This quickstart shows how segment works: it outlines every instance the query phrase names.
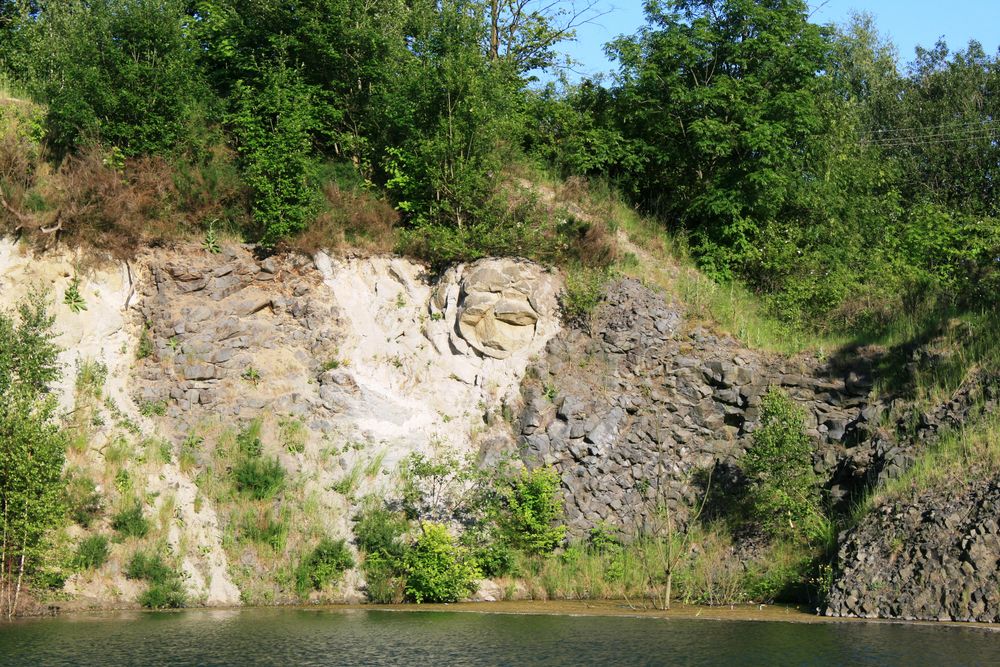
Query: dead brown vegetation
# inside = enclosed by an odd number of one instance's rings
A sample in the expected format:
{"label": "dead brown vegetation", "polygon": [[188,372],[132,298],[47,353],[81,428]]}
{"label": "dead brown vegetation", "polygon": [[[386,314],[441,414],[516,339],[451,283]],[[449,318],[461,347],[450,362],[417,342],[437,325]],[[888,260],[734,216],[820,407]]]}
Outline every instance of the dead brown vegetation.
{"label": "dead brown vegetation", "polygon": [[42,249],[63,243],[118,259],[130,257],[141,247],[185,238],[222,219],[230,220],[245,210],[245,191],[235,169],[227,171],[223,166],[227,156],[213,154],[200,163],[184,162],[172,164],[160,157],[146,157],[127,161],[117,160],[115,152],[96,146],[65,158],[56,168],[51,167],[33,142],[8,131],[0,140],[0,231],[18,236]]}
{"label": "dead brown vegetation", "polygon": [[532,218],[531,223],[538,226],[549,247],[553,248],[554,256],[544,258],[555,263],[575,262],[588,267],[605,268],[613,264],[618,258],[618,244],[614,227],[614,208],[609,198],[596,195],[586,178],[574,177],[550,186],[537,178],[526,178],[512,175],[513,181],[507,188],[510,209],[522,217]]}
{"label": "dead brown vegetation", "polygon": [[320,249],[336,251],[355,250],[367,253],[391,253],[396,247],[396,226],[400,220],[399,214],[389,202],[375,197],[366,191],[342,188],[335,183],[328,183],[324,189],[325,208],[304,232],[291,240],[289,244],[293,249],[310,254]]}

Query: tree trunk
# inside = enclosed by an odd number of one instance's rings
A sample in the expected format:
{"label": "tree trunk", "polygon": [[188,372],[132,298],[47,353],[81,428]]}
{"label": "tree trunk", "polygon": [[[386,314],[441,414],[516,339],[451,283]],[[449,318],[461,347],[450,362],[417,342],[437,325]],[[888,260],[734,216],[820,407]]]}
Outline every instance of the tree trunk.
{"label": "tree trunk", "polygon": [[500,28],[499,24],[500,16],[499,0],[491,0],[490,5],[490,36],[489,57],[491,61],[495,61],[499,59],[499,36]]}
{"label": "tree trunk", "polygon": [[13,597],[12,603],[10,609],[8,619],[13,618],[16,612],[19,600],[19,596],[21,589],[24,571],[25,560],[25,556],[22,549],[19,561],[18,573],[16,586]]}
{"label": "tree trunk", "polygon": [[668,571],[666,579],[666,587],[665,592],[664,607],[665,611],[670,609],[672,590],[672,580],[673,574],[672,569]]}

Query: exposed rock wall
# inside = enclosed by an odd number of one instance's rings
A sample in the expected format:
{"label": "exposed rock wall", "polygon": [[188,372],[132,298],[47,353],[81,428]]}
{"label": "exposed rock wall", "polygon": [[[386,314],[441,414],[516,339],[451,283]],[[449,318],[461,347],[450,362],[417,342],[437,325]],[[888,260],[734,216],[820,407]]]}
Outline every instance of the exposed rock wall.
{"label": "exposed rock wall", "polygon": [[830,596],[827,614],[834,616],[960,621],[1000,622],[1000,480],[992,473],[970,471],[971,481],[938,487],[877,508],[843,539],[838,558],[840,571]]}
{"label": "exposed rock wall", "polygon": [[[176,558],[192,600],[214,605],[283,599],[275,567],[285,567],[318,535],[349,537],[353,503],[368,493],[396,494],[398,463],[411,452],[469,454],[485,441],[508,447],[512,436],[499,415],[503,402],[517,395],[526,367],[560,329],[557,305],[558,276],[528,261],[497,259],[457,266],[437,278],[418,264],[397,257],[257,256],[250,247],[227,243],[217,255],[194,245],[151,249],[128,262],[79,272],[86,311],[74,314],[61,300],[78,269],[79,257],[55,253],[40,258],[6,241],[0,243],[0,307],[9,308],[35,284],[49,289],[66,373],[59,390],[68,421],[75,412],[75,363],[95,362],[107,368],[96,402],[89,406],[79,450],[70,453],[74,473],[97,482],[107,511],[89,530],[73,527],[74,540],[94,531],[111,532],[110,517],[132,494],[144,500],[144,513]],[[289,493],[275,499],[273,511],[300,523],[289,533],[282,559],[258,558],[256,545],[239,537],[246,510],[212,489],[230,484],[225,437],[258,416],[264,419],[263,454],[279,460],[287,475]],[[144,587],[123,577],[125,564],[141,543],[116,544],[103,570],[72,576],[66,590],[91,599],[128,602]],[[341,591],[346,599],[357,599],[358,576],[352,576]]]}
{"label": "exposed rock wall", "polygon": [[[771,386],[780,387],[805,409],[809,434],[817,441],[816,469],[830,480],[859,447],[870,448],[877,412],[870,404],[871,372],[864,362],[844,368],[808,358],[784,359],[750,351],[732,339],[687,326],[682,312],[636,280],[622,280],[610,287],[587,332],[577,329],[565,331],[550,342],[543,358],[531,368],[522,387],[523,405],[516,424],[524,460],[555,465],[562,477],[570,526],[580,535],[602,520],[630,532],[640,530],[657,503],[685,504],[693,493],[691,473],[719,461],[730,461],[742,452],[757,421],[760,398]],[[890,460],[895,454],[889,445],[879,456]]]}

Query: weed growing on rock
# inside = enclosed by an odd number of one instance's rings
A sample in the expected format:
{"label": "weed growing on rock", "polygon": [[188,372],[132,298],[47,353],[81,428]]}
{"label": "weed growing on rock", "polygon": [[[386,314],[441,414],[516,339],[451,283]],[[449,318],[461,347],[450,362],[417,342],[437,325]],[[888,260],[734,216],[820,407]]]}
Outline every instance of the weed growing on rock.
{"label": "weed growing on rock", "polygon": [[126,578],[146,581],[149,585],[146,591],[139,596],[139,601],[142,606],[155,609],[184,607],[186,603],[186,595],[183,588],[181,574],[165,563],[161,555],[137,551],[130,560],[125,571]]}
{"label": "weed growing on rock", "polygon": [[213,222],[209,224],[201,247],[211,254],[217,254],[221,253],[221,248]]}
{"label": "weed growing on rock", "polygon": [[162,416],[166,416],[167,406],[166,401],[144,401],[140,407],[140,414],[145,417]]}
{"label": "weed growing on rock", "polygon": [[99,569],[106,562],[109,555],[108,540],[106,536],[98,534],[87,537],[81,541],[77,548],[73,563],[77,568],[87,570]]}
{"label": "weed growing on rock", "polygon": [[83,528],[89,527],[92,522],[100,516],[103,508],[103,502],[94,481],[85,475],[83,471],[72,467],[65,475],[65,489],[66,505],[71,519]]}
{"label": "weed growing on rock", "polygon": [[338,580],[346,570],[354,567],[355,561],[344,539],[333,540],[325,536],[314,549],[303,558],[295,572],[296,589],[300,597],[305,597],[311,589],[319,591]]}
{"label": "weed growing on rock", "polygon": [[77,313],[87,310],[87,306],[79,291],[79,286],[80,282],[78,277],[74,277],[70,284],[64,292],[64,303],[69,307],[72,312]]}
{"label": "weed growing on rock", "polygon": [[144,325],[140,334],[136,351],[136,358],[140,360],[150,357],[152,354],[154,349],[152,340],[149,329],[148,327]]}
{"label": "weed growing on rock", "polygon": [[249,366],[242,372],[241,377],[245,380],[251,383],[256,387],[261,382],[261,374],[259,370],[253,366]]}
{"label": "weed growing on rock", "polygon": [[250,458],[239,463],[232,472],[237,490],[255,500],[266,500],[274,497],[284,488],[285,480],[285,470],[277,459]]}
{"label": "weed growing on rock", "polygon": [[144,537],[148,534],[150,526],[148,520],[145,518],[142,507],[138,500],[133,500],[112,517],[112,528],[118,532],[124,537],[131,537],[140,538]]}
{"label": "weed growing on rock", "polygon": [[287,522],[279,518],[275,520],[267,510],[255,511],[251,510],[244,515],[241,521],[239,531],[241,539],[267,545],[276,552],[283,551],[287,542],[288,528]]}

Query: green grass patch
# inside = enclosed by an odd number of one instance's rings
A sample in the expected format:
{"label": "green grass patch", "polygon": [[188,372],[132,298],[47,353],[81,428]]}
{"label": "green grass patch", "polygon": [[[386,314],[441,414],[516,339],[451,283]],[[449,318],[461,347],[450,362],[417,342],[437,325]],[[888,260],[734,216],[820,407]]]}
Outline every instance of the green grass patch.
{"label": "green grass patch", "polygon": [[130,503],[116,513],[112,519],[112,528],[125,537],[141,538],[146,536],[150,530],[150,526],[149,522],[144,515],[142,506],[137,500]]}
{"label": "green grass patch", "polygon": [[923,491],[966,482],[974,469],[977,476],[996,475],[1000,470],[1000,415],[990,413],[974,424],[946,431],[918,457],[913,465],[900,477],[885,482],[877,487],[860,503],[853,509],[852,520],[855,524],[874,508],[888,502],[910,498]]}
{"label": "green grass patch", "polygon": [[109,555],[109,542],[106,536],[98,534],[86,537],[79,544],[73,561],[75,566],[80,569],[87,570],[99,569],[106,562]]}
{"label": "green grass patch", "polygon": [[277,458],[264,459],[260,458],[251,458],[241,462],[234,468],[232,473],[236,489],[241,493],[255,500],[266,500],[274,497],[284,488],[286,473]]}

